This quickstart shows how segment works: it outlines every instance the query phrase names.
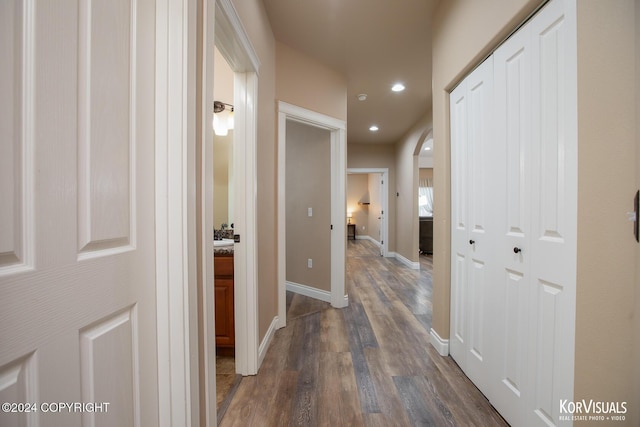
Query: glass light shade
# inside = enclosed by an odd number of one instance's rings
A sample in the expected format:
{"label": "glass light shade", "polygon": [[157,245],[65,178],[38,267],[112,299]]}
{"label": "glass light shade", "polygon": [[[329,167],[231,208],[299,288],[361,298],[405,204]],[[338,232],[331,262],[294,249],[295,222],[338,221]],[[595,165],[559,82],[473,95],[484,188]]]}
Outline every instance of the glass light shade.
{"label": "glass light shade", "polygon": [[228,125],[227,121],[220,117],[220,113],[215,113],[213,119],[213,127],[215,135],[221,136],[225,136],[228,135]]}

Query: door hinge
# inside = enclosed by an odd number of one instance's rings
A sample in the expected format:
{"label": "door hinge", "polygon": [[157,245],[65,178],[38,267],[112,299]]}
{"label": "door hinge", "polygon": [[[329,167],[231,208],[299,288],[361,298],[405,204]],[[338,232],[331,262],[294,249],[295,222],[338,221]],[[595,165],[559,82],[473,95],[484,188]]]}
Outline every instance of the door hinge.
{"label": "door hinge", "polygon": [[333,226],[331,223],[330,229],[333,230]]}
{"label": "door hinge", "polygon": [[234,234],[234,242],[236,243],[240,243],[240,237],[242,237],[238,234]]}

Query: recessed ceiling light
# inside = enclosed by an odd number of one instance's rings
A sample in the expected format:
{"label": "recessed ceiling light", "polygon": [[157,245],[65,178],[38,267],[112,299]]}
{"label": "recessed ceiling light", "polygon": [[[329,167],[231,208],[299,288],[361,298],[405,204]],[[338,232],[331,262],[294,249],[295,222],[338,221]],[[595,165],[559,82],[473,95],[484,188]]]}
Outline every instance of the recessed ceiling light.
{"label": "recessed ceiling light", "polygon": [[374,132],[379,130],[378,126],[374,125],[373,125],[368,129],[373,132]]}
{"label": "recessed ceiling light", "polygon": [[431,147],[427,147],[429,146],[425,147],[425,151],[430,151],[431,149]]}
{"label": "recessed ceiling light", "polygon": [[392,86],[391,90],[395,92],[400,92],[404,90],[405,88],[405,86],[404,85],[400,83],[397,83]]}
{"label": "recessed ceiling light", "polygon": [[357,95],[357,99],[360,101],[365,101],[367,98],[367,94],[363,93]]}

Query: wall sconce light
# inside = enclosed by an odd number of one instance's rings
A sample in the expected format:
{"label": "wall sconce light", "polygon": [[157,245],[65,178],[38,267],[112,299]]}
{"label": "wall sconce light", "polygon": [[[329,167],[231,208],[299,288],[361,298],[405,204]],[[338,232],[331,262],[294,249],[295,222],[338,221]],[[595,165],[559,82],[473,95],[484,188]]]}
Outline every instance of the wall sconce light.
{"label": "wall sconce light", "polygon": [[214,101],[214,110],[213,123],[212,123],[215,134],[219,136],[225,136],[228,134],[228,130],[234,130],[234,106],[220,101]]}

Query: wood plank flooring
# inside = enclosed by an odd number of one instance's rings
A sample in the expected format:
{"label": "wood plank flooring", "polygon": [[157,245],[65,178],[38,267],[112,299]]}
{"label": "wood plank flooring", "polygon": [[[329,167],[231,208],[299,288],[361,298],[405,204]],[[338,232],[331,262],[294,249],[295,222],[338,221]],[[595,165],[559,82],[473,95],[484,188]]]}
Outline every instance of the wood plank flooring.
{"label": "wood plank flooring", "polygon": [[381,258],[375,245],[365,240],[348,241],[347,262],[347,288],[349,295],[349,307],[335,310],[328,304],[299,295],[287,294],[287,327],[277,331],[258,374],[243,378],[220,426],[508,426],[450,357],[442,358],[429,343],[429,332],[431,325],[431,256],[420,255],[421,271],[409,269],[394,259]]}

